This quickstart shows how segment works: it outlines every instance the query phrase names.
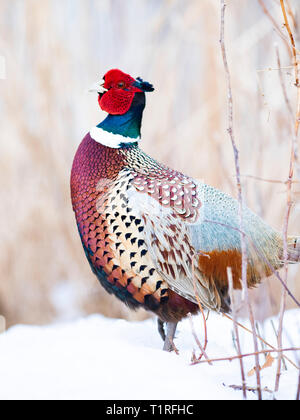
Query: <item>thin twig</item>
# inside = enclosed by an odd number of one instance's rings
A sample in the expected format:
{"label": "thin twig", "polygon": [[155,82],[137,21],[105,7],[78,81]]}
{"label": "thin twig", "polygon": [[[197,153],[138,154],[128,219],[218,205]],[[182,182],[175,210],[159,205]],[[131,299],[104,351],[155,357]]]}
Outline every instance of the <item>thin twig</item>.
{"label": "thin twig", "polygon": [[[261,336],[257,335],[257,338],[263,343],[268,346],[272,349],[275,350],[275,347],[273,346],[264,339]],[[292,360],[287,357],[288,356],[283,355],[284,358],[294,367],[298,370],[300,371],[300,367],[295,364]],[[249,333],[252,334],[252,331],[240,323],[238,322],[236,322],[237,326],[243,329]],[[233,322],[233,319],[227,314],[222,314],[223,316],[227,318]]]}
{"label": "thin twig", "polygon": [[[254,179],[260,181],[271,183],[282,184],[286,185],[287,183],[287,181],[276,180],[268,179],[256,176],[250,175],[242,175],[241,173],[241,177],[249,178]],[[299,181],[293,181],[293,183],[299,183]]]}
{"label": "thin twig", "polygon": [[264,0],[258,0],[258,1],[261,6],[263,11],[269,19],[273,25],[275,29],[284,42],[287,48],[289,55],[292,56],[292,54],[290,46],[289,41],[283,33],[280,27],[274,18],[266,7],[263,1]]}
{"label": "thin twig", "polygon": [[277,68],[274,68],[270,67],[263,69],[257,69],[256,72],[258,73],[262,72],[275,71],[281,71],[285,69],[288,70],[288,69],[292,69],[295,67],[293,66],[279,66],[279,64]]}
{"label": "thin twig", "polygon": [[[283,74],[282,70],[280,69],[279,72],[279,77],[282,90],[284,98],[288,111],[291,121],[291,126],[294,126],[294,114],[291,103],[289,99],[284,81]],[[292,133],[291,134],[293,137],[294,149],[294,153],[295,157],[294,157],[297,174],[299,179],[300,179],[300,173],[299,154],[297,140],[297,133],[296,131],[292,129]],[[281,63],[278,45],[276,45],[275,50],[276,48],[277,61],[279,68],[280,68]],[[297,183],[300,181],[292,181],[292,183]]]}
{"label": "thin twig", "polygon": [[[276,337],[276,338],[278,342],[278,331],[277,331],[273,320],[271,320],[271,324],[273,329],[273,331]],[[287,370],[287,368],[284,358],[282,358],[282,361],[284,365],[285,370]]]}
{"label": "thin twig", "polygon": [[217,358],[193,362],[192,364],[212,363],[216,362],[227,361],[231,362],[240,358],[250,357],[253,356],[257,356],[261,354],[270,353],[276,353],[292,351],[292,352],[299,351],[300,351],[300,348],[291,347],[293,348],[275,349],[271,349],[261,350],[257,352],[248,353],[235,356],[230,356],[221,358]]}
{"label": "thin twig", "polygon": [[297,24],[296,18],[295,17],[292,11],[291,6],[289,0],[287,0],[287,11],[291,18],[293,23],[293,27],[295,28]]}
{"label": "thin twig", "polygon": [[[236,390],[242,390],[242,386],[236,385],[228,385],[228,387],[233,389]],[[257,388],[255,387],[250,387],[248,386],[246,387],[247,391],[255,393],[256,391],[257,393]],[[265,387],[261,390],[264,392],[267,392],[273,394],[273,391],[268,389],[269,388]]]}
{"label": "thin twig", "polygon": [[[198,346],[206,360],[209,361],[209,359],[206,353],[204,348],[201,344],[200,340],[198,338],[196,333],[195,332],[192,317],[191,313],[188,313],[188,315],[190,323],[193,336]],[[200,361],[201,357],[196,360],[199,361]],[[209,362],[210,366],[212,363]],[[195,359],[194,362],[196,361]]]}
{"label": "thin twig", "polygon": [[277,59],[277,63],[279,68],[279,77],[282,90],[284,98],[290,117],[294,120],[294,114],[292,108],[292,106],[288,97],[288,96],[285,84],[283,77],[283,73],[281,67],[281,63],[278,45],[275,46],[275,47]]}
{"label": "thin twig", "polygon": [[[242,352],[241,353],[241,348],[239,336],[239,332],[237,324],[235,304],[234,300],[233,285],[233,279],[231,266],[227,268],[227,273],[229,288],[229,292],[231,301],[232,313],[233,317],[234,335],[235,335],[237,352],[238,356],[241,356]],[[246,380],[245,372],[242,358],[240,358],[240,366],[242,383],[243,397],[245,399],[247,399],[247,395],[246,388],[247,387]]]}
{"label": "thin twig", "polygon": [[193,284],[194,292],[198,305],[199,308],[202,315],[204,327],[204,344],[203,348],[204,350],[201,355],[200,358],[200,360],[203,354],[205,357],[205,352],[207,345],[208,341],[207,326],[206,318],[204,312],[203,307],[200,300],[199,296],[197,292],[196,285],[195,271],[194,266],[194,260],[195,256],[193,256],[192,261],[192,266]]}
{"label": "thin twig", "polygon": [[[231,84],[231,78],[227,58],[225,43],[225,13],[226,5],[225,0],[221,0],[221,25],[220,42],[223,61],[227,83],[228,109],[228,131],[231,141],[234,153],[236,172],[236,179],[238,192],[239,212],[241,236],[242,260],[242,281],[244,294],[247,304],[250,320],[253,330],[253,341],[255,352],[258,352],[258,346],[255,328],[255,324],[248,291],[247,276],[248,258],[247,253],[246,238],[243,232],[244,231],[243,227],[244,223],[243,217],[244,201],[241,182],[239,159],[239,152],[236,145],[233,128],[233,104]],[[257,354],[255,357],[256,369],[256,376],[259,400],[262,399],[260,374],[259,369],[259,358]]]}
{"label": "thin twig", "polygon": [[[291,147],[291,152],[290,165],[287,184],[287,203],[283,229],[284,261],[284,281],[287,285],[288,275],[288,229],[291,210],[293,202],[292,201],[292,185],[294,173],[295,159],[295,142],[292,136]],[[295,71],[295,84],[298,89],[299,87],[298,68],[297,57],[294,39],[288,20],[284,2],[284,0],[280,0],[280,3],[287,31],[289,36],[293,54]],[[286,304],[286,290],[283,288],[281,300],[279,320],[278,335],[278,348],[282,349],[282,339],[283,321]],[[278,356],[277,370],[275,384],[275,391],[279,390],[282,360],[282,353],[280,352]],[[296,116],[295,131],[295,140],[296,140],[298,131],[299,123]],[[297,117],[298,115],[298,108],[297,110]]]}
{"label": "thin twig", "polygon": [[289,35],[292,47],[295,73],[295,85],[297,89],[297,103],[296,108],[295,129],[295,140],[293,141],[297,141],[299,129],[300,121],[300,94],[299,73],[299,64],[297,58],[297,54],[298,50],[296,48],[293,34],[292,33],[288,20],[285,8],[284,1],[285,0],[280,0],[283,16],[284,16],[285,26]]}
{"label": "thin twig", "polygon": [[297,58],[297,50],[295,44],[294,37],[291,30],[288,20],[284,2],[284,0],[280,0],[281,7],[284,19],[285,25],[286,28],[290,39],[290,42],[292,49],[294,61],[295,75],[295,83],[296,87],[299,87],[298,67]]}

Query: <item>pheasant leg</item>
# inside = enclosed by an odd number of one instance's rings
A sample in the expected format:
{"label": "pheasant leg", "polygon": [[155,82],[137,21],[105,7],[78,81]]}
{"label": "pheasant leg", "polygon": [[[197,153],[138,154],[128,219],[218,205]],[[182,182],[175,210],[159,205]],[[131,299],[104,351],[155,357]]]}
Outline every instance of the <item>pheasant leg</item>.
{"label": "pheasant leg", "polygon": [[176,348],[174,344],[174,338],[177,326],[177,323],[173,322],[167,322],[167,332],[164,344],[163,350],[169,352],[173,351],[174,349],[176,352]]}
{"label": "pheasant leg", "polygon": [[158,318],[157,322],[158,326],[158,331],[163,341],[165,342],[166,336],[164,328],[164,322],[160,319]]}

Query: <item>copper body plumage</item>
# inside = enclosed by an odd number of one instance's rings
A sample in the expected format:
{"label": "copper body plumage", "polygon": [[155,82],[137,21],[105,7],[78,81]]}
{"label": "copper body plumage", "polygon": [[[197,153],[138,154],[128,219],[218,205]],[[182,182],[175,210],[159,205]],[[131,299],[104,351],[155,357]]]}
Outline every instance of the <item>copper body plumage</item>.
{"label": "copper body plumage", "polygon": [[[157,163],[142,152],[137,146],[121,149],[108,148],[94,141],[88,134],[79,147],[72,167],[71,186],[73,206],[82,243],[91,266],[105,288],[132,307],[142,306],[157,313],[165,321],[178,321],[189,312],[196,312],[198,306],[182,297],[170,292],[168,285],[159,273],[149,253],[145,240],[145,219],[139,217],[128,197],[127,191],[132,187],[144,199],[143,194],[152,197],[160,205],[167,207],[166,197],[170,196],[170,203],[174,202],[175,217],[184,217],[182,210],[182,201],[174,200],[175,194],[174,179],[184,181],[180,188],[191,198],[188,202],[192,203],[193,182],[188,178]],[[186,209],[186,217],[194,218],[200,203]],[[162,263],[167,271],[173,271],[167,263]],[[177,251],[182,256],[184,246]],[[174,225],[174,236],[177,231]],[[174,241],[171,236],[168,241]]]}

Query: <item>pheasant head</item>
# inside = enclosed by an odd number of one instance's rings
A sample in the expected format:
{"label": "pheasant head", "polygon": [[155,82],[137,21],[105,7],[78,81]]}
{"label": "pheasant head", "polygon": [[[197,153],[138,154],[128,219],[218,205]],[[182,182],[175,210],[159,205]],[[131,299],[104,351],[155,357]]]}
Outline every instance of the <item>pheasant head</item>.
{"label": "pheasant head", "polygon": [[116,148],[127,146],[138,141],[141,137],[140,133],[142,120],[143,111],[145,106],[145,92],[150,92],[154,90],[153,86],[149,83],[142,80],[140,77],[134,78],[118,69],[112,69],[105,74],[102,81],[96,84],[90,91],[96,91],[98,94],[98,102],[101,109],[109,114],[106,119],[91,130],[91,138],[106,146]]}
{"label": "pheasant head", "polygon": [[92,91],[97,91],[99,95],[98,100],[100,108],[109,114],[114,115],[123,115],[129,110],[136,94],[153,91],[154,89],[150,83],[144,81],[139,77],[135,79],[131,76],[118,69],[112,69],[105,74],[102,81],[96,84]]}

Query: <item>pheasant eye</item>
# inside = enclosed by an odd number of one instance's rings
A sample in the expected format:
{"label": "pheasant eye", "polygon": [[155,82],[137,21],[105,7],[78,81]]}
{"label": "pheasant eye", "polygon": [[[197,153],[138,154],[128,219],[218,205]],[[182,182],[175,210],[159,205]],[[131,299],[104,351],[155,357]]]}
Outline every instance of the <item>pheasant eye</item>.
{"label": "pheasant eye", "polygon": [[125,87],[125,83],[123,82],[119,82],[117,85],[118,88],[124,88]]}

